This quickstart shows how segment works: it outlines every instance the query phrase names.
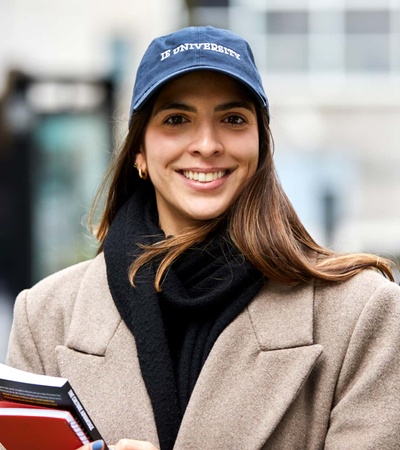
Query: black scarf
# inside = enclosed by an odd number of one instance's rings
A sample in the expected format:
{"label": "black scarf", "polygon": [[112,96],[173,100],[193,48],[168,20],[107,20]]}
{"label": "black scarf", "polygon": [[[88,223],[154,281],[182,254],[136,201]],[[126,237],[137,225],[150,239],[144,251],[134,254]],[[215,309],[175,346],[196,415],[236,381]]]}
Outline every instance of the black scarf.
{"label": "black scarf", "polygon": [[239,254],[236,248],[220,234],[216,234],[203,243],[185,252],[171,267],[163,281],[161,293],[157,293],[154,287],[155,263],[148,264],[137,272],[134,289],[128,279],[128,270],[132,262],[139,253],[138,243],[155,243],[166,237],[158,227],[158,220],[153,191],[137,191],[120,209],[110,227],[104,247],[108,281],[112,296],[122,318],[135,338],[142,375],[152,404],[161,450],[172,450],[182,417],[201,369],[213,345],[221,332],[248,304],[263,285],[263,276]]}

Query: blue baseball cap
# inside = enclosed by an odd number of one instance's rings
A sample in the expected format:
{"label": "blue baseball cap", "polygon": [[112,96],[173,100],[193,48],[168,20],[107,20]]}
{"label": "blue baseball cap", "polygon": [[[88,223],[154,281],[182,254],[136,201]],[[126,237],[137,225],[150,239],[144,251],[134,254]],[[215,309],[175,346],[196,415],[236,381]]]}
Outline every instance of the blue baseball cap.
{"label": "blue baseball cap", "polygon": [[130,109],[130,116],[145,103],[156,90],[172,79],[189,72],[200,70],[210,70],[220,72],[232,77],[245,85],[268,111],[268,100],[263,87],[261,77],[255,63],[252,51],[248,43],[240,36],[230,31],[209,26],[184,28],[168,35],[157,38],[152,41],[141,60],[136,77]]}

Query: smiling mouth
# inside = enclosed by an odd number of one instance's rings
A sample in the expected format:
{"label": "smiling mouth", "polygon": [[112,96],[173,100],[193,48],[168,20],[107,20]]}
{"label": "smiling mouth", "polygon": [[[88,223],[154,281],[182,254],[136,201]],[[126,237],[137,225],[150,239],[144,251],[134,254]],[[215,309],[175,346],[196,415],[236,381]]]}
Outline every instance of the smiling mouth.
{"label": "smiling mouth", "polygon": [[226,170],[215,172],[202,172],[188,171],[184,170],[186,171],[182,171],[183,175],[188,179],[197,181],[205,183],[213,181],[221,178],[224,177],[227,172]]}

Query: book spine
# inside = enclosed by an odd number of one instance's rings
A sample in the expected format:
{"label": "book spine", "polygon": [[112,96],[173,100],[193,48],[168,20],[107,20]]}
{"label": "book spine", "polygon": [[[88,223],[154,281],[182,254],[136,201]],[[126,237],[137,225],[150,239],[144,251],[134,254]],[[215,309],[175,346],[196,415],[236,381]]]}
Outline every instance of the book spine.
{"label": "book spine", "polygon": [[[88,437],[93,441],[103,439],[99,431],[90,418],[89,415],[79,400],[77,395],[68,381],[66,383],[63,387],[64,395],[66,395],[72,407],[73,411],[75,411],[76,415],[84,429]],[[104,450],[108,450],[107,444]]]}
{"label": "book spine", "polygon": [[97,431],[93,423],[84,409],[82,405],[79,401],[75,393],[71,387],[67,392],[68,395],[75,407],[77,412],[80,416],[84,423],[85,423],[86,427],[92,436],[93,430]]}

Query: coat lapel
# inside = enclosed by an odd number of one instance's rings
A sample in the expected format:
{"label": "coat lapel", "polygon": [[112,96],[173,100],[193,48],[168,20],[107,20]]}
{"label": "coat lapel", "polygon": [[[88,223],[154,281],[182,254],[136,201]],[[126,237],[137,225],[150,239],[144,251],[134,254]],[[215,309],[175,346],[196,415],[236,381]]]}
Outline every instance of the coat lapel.
{"label": "coat lapel", "polygon": [[[99,430],[109,444],[115,444],[122,436],[150,440],[158,446],[158,438],[151,405],[140,371],[134,338],[122,320],[115,306],[108,288],[104,258],[101,253],[90,265],[79,290],[74,308],[71,324],[65,346],[59,346],[56,350],[61,375],[69,379]],[[105,402],[99,402],[99,398],[103,398]],[[101,430],[110,430],[104,434]]]}
{"label": "coat lapel", "polygon": [[251,304],[220,336],[210,354],[203,368],[186,411],[175,446],[175,450],[228,448],[259,449],[265,444],[293,402],[322,352],[322,346],[313,344],[313,286],[304,286],[296,288],[279,286],[269,283]]}

